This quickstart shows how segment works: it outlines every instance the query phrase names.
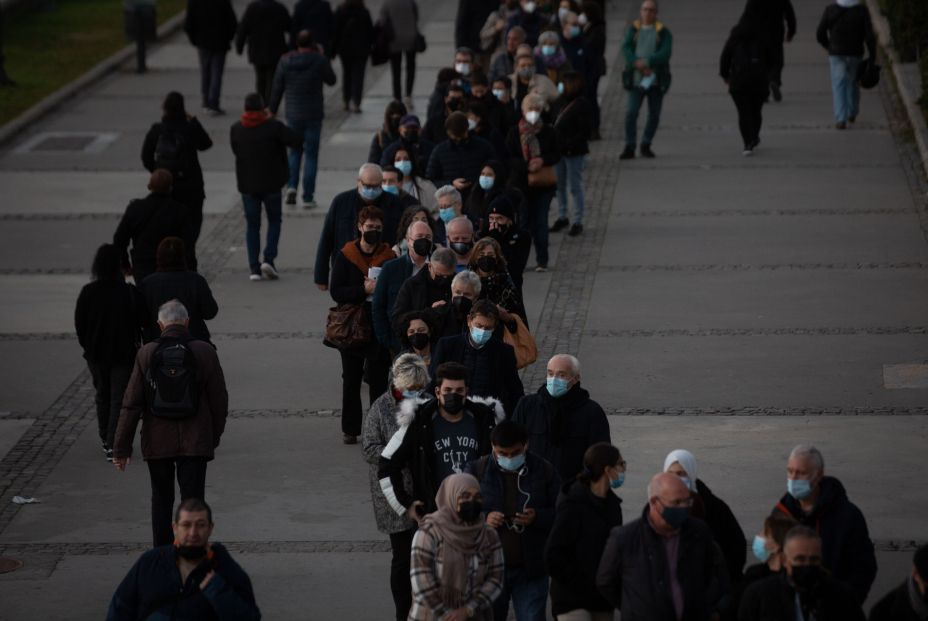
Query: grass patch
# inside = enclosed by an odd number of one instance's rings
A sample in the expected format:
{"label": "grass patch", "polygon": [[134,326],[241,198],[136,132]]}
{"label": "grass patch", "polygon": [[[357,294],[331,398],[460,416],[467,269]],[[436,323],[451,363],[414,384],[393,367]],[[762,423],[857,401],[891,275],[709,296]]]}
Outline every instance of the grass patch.
{"label": "grass patch", "polygon": [[[3,52],[6,57],[5,69],[18,86],[0,89],[0,125],[6,124],[33,105],[85,72],[126,45],[123,30],[123,16],[121,3],[111,0],[50,0],[44,3],[26,2],[24,7],[4,12]],[[157,13],[159,25],[185,8],[185,0],[157,0]]]}

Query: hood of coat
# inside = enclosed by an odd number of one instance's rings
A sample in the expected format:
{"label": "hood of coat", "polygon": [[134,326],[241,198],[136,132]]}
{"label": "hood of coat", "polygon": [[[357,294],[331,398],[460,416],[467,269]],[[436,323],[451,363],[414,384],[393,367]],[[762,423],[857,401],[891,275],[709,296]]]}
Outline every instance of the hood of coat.
{"label": "hood of coat", "polygon": [[[420,397],[415,399],[405,399],[401,402],[396,414],[396,418],[397,424],[401,427],[407,427],[413,422],[420,407],[425,404],[433,402],[437,405],[437,400],[431,397],[427,398]],[[480,404],[489,407],[494,411],[495,419],[497,424],[505,420],[505,412],[500,401],[494,398],[486,397],[469,397],[466,401]]]}

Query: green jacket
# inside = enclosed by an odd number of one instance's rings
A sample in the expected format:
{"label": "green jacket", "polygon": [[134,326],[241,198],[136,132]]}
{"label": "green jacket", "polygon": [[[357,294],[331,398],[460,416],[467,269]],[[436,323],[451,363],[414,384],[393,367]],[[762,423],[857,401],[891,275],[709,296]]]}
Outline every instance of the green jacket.
{"label": "green jacket", "polygon": [[[664,26],[661,21],[654,24],[657,31],[657,47],[653,54],[647,58],[648,66],[655,72],[658,86],[663,94],[670,88],[671,78],[669,63],[672,51],[672,35],[669,29]],[[640,20],[636,20],[627,28],[622,46],[622,52],[625,62],[625,68],[622,75],[623,86],[627,90],[634,89],[635,55],[638,33],[641,25]]]}

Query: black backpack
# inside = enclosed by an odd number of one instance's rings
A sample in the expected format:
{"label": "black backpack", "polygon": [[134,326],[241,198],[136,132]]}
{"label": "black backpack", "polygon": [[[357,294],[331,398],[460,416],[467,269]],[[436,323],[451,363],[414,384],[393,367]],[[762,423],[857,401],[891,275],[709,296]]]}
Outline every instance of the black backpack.
{"label": "black backpack", "polygon": [[762,45],[758,39],[739,39],[734,46],[732,52],[729,76],[729,83],[736,87],[758,87],[767,84],[767,73],[762,51]]}
{"label": "black backpack", "polygon": [[169,129],[163,125],[156,144],[154,155],[156,168],[166,169],[176,176],[182,173],[186,160],[187,142],[184,132],[173,129]]}
{"label": "black backpack", "polygon": [[191,417],[197,413],[199,396],[196,359],[189,347],[189,339],[165,338],[158,339],[158,346],[153,353],[146,375],[147,397],[149,410],[154,416],[173,419],[181,419]]}

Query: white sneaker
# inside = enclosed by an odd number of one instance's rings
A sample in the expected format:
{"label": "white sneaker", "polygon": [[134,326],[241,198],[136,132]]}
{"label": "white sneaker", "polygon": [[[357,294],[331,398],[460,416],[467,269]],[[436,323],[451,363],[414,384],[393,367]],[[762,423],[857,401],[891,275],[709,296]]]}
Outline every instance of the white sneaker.
{"label": "white sneaker", "polygon": [[270,280],[275,280],[279,279],[279,275],[272,263],[265,262],[260,265],[261,272],[263,276]]}
{"label": "white sneaker", "polygon": [[255,282],[262,281],[263,279],[262,275],[253,273],[254,274],[250,274],[249,279],[250,281]]}
{"label": "white sneaker", "polygon": [[303,209],[307,210],[314,209],[318,207],[318,203],[314,200],[310,200],[312,201],[304,201],[303,204]]}
{"label": "white sneaker", "polygon": [[412,98],[407,96],[403,98],[403,102],[406,108],[407,108],[407,112],[411,114],[412,110],[414,110],[414,102]]}

